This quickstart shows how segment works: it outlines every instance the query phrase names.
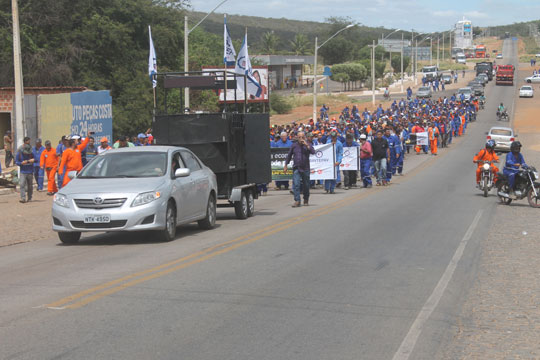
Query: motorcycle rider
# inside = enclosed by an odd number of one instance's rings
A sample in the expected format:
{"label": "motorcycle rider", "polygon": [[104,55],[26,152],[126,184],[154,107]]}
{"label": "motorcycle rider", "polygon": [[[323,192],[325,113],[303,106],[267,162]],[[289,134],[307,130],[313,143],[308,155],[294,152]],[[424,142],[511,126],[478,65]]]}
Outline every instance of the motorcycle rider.
{"label": "motorcycle rider", "polygon": [[504,170],[503,168],[503,173],[507,176],[509,184],[510,190],[513,194],[515,183],[515,177],[518,172],[520,167],[524,168],[528,167],[525,161],[523,155],[519,152],[522,146],[519,141],[513,141],[510,147],[510,151],[507,155]]}
{"label": "motorcycle rider", "polygon": [[500,119],[503,113],[506,111],[504,106],[502,102],[501,102],[497,109],[497,117]]}
{"label": "motorcycle rider", "polygon": [[491,165],[491,170],[494,175],[494,184],[497,178],[497,174],[499,170],[493,163],[499,163],[499,158],[494,150],[496,144],[494,140],[488,140],[485,145],[485,149],[480,150],[474,157],[473,160],[474,163],[478,164],[476,172],[476,181],[477,187],[479,186],[482,168],[483,164],[488,161],[492,162]]}

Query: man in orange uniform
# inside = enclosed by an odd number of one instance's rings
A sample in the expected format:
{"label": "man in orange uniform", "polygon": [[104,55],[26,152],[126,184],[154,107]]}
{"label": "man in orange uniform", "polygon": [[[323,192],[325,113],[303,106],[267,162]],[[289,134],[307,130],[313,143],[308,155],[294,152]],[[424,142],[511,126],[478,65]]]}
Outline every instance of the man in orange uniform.
{"label": "man in orange uniform", "polygon": [[[420,126],[418,121],[416,121],[414,126],[412,127],[411,132],[413,134],[424,132],[424,131],[423,127]],[[415,148],[417,155],[420,154],[420,150],[423,148],[420,145],[416,145]],[[428,152],[425,150],[424,148],[424,152]]]}
{"label": "man in orange uniform", "polygon": [[494,150],[495,144],[495,140],[489,140],[486,142],[485,149],[480,150],[478,154],[474,156],[473,161],[475,163],[477,163],[476,178],[476,182],[479,186],[482,167],[485,161],[492,161],[491,168],[494,175],[494,183],[497,179],[497,175],[500,170],[492,163],[494,162],[498,163],[499,159],[497,155]]}
{"label": "man in orange uniform", "polygon": [[45,172],[48,182],[48,189],[47,195],[52,195],[58,191],[55,179],[56,174],[58,166],[58,156],[55,149],[51,147],[51,143],[48,139],[45,142],[45,149],[42,153],[40,159],[40,166]]}
{"label": "man in orange uniform", "polygon": [[437,145],[439,134],[439,129],[431,123],[429,123],[428,132],[428,136],[430,147],[431,154],[436,156],[437,154]]}
{"label": "man in orange uniform", "polygon": [[[60,165],[59,172],[62,176],[65,170],[65,177],[64,175],[62,187],[68,184],[71,179],[66,175],[71,171],[75,171],[79,172],[83,168],[81,152],[84,150],[89,142],[90,138],[88,135],[82,142],[81,144],[77,145],[77,141],[80,137],[72,137],[69,141],[69,147],[63,152]],[[89,133],[90,136],[94,133]]]}

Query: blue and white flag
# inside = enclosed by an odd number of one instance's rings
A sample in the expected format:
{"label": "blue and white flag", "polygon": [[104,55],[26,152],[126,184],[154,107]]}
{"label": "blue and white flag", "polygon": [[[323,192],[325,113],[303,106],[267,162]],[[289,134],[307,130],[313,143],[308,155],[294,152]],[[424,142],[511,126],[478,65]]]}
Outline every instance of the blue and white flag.
{"label": "blue and white flag", "polygon": [[153,83],[153,87],[154,89],[157,85],[157,79],[153,76],[157,74],[157,67],[156,56],[153,42],[151,34],[151,29],[149,25],[149,43],[150,47],[149,54],[148,71],[150,79]]}
{"label": "blue and white flag", "polygon": [[231,66],[235,65],[236,52],[235,51],[234,46],[227,27],[226,19],[226,15],[224,15],[224,64],[226,64],[226,66]]}
{"label": "blue and white flag", "polygon": [[248,53],[247,36],[246,32],[242,46],[239,52],[238,57],[236,61],[235,73],[245,75],[247,76],[247,91],[244,90],[244,79],[237,79],[238,88],[244,92],[259,98],[262,92],[262,88],[260,84],[254,78],[251,64]]}

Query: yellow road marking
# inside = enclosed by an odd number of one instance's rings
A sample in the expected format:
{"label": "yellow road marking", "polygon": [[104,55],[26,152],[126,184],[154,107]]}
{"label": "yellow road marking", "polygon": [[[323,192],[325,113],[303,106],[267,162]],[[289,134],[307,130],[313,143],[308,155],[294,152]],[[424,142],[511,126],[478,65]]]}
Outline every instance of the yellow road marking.
{"label": "yellow road marking", "polygon": [[[68,308],[77,308],[102,297],[116,292],[133,285],[152,279],[206,260],[215,256],[232,250],[238,247],[255,241],[286,229],[292,226],[312,219],[332,211],[345,204],[359,200],[379,190],[369,192],[357,195],[337,201],[325,207],[319,208],[300,215],[266,227],[226,242],[218,244],[184,257],[149,269],[131,274],[105,283],[82,291],[46,305],[47,308],[60,308],[68,304],[92,294],[98,293],[65,307]],[[202,256],[195,260],[185,263],[184,262],[198,257]],[[225,247],[227,248],[217,251],[213,250]],[[131,280],[142,276],[141,279]],[[125,283],[128,279],[133,281]],[[108,290],[96,293],[104,289]],[[109,288],[116,285],[116,287]],[[247,239],[247,241],[241,241]]]}

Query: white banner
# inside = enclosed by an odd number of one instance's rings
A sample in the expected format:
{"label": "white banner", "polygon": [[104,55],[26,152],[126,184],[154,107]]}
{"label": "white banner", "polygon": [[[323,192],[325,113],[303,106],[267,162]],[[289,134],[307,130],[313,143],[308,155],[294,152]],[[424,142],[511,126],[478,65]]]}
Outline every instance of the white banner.
{"label": "white banner", "polygon": [[342,161],[340,166],[340,170],[342,171],[351,170],[358,170],[359,168],[359,147],[343,147],[343,154]]}
{"label": "white banner", "polygon": [[416,144],[420,146],[425,146],[429,145],[428,137],[428,133],[426,132],[419,132],[421,133],[416,133]]}
{"label": "white banner", "polygon": [[[265,66],[253,66],[253,76],[261,84],[262,91],[259,97],[251,95],[248,96],[248,102],[268,102],[269,100],[268,85],[269,87],[268,68]],[[203,71],[210,71],[206,73],[202,75],[209,75],[216,70],[221,72],[217,74],[223,75],[224,68],[210,67],[203,67]],[[227,91],[227,103],[234,103],[235,99],[235,89],[228,88]],[[236,93],[236,100],[239,102],[243,102],[245,96],[243,91],[237,88]],[[230,82],[236,79],[232,73],[234,69],[229,68],[227,77]],[[224,103],[225,99],[224,90],[219,89],[219,101]],[[244,81],[244,77],[238,76],[236,78],[237,82]],[[223,80],[223,76],[217,76],[217,80]]]}
{"label": "white banner", "polygon": [[336,166],[335,165],[336,160],[335,149],[333,144],[326,144],[322,145],[318,145],[314,146],[315,154],[310,156],[310,168],[311,172],[310,176],[310,180],[331,180],[337,178]]}

